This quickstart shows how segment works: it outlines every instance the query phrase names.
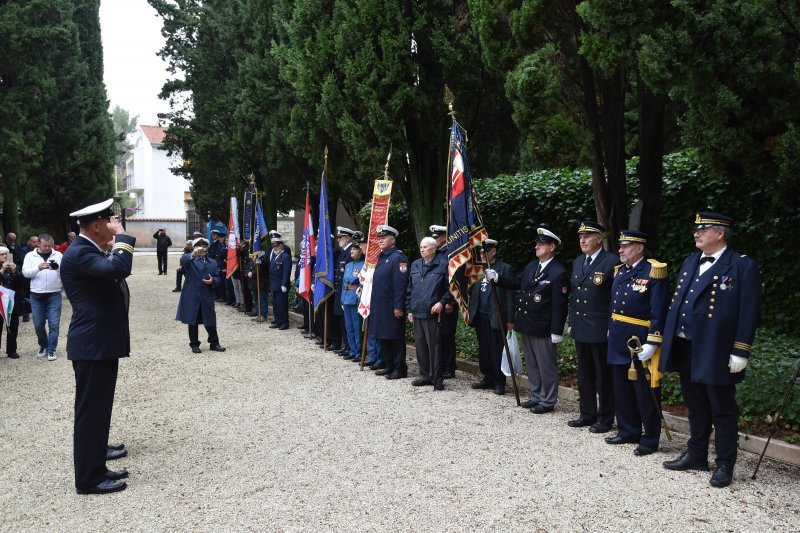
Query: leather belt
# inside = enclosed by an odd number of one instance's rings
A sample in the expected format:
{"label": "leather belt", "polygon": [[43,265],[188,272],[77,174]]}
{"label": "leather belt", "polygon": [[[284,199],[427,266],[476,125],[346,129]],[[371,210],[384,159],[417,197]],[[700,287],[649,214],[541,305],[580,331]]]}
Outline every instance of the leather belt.
{"label": "leather belt", "polygon": [[360,285],[346,285],[343,287],[347,290],[353,290],[358,289]]}

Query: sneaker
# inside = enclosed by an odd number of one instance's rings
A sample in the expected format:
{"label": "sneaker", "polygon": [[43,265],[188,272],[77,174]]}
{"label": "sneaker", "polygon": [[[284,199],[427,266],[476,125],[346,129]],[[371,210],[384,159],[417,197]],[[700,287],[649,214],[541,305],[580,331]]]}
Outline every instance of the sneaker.
{"label": "sneaker", "polygon": [[57,358],[57,356],[55,352],[48,352],[47,355],[47,360],[50,361],[55,361]]}
{"label": "sneaker", "polygon": [[47,354],[46,349],[41,347],[37,355],[38,358],[42,358],[46,356]]}

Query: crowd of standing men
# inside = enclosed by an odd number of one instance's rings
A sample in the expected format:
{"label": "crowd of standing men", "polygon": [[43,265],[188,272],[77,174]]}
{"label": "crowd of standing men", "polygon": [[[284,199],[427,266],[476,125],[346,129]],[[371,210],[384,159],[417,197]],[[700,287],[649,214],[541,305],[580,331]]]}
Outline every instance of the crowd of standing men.
{"label": "crowd of standing men", "polygon": [[[738,440],[738,412],[734,386],[743,379],[760,315],[760,282],[757,263],[732,249],[733,219],[717,212],[698,212],[691,233],[698,251],[685,259],[674,290],[670,291],[666,265],[649,256],[647,235],[634,229],[620,232],[618,255],[603,249],[604,226],[594,221],[583,221],[576,231],[582,254],[568,268],[556,258],[561,239],[546,228],[537,229],[534,259],[518,274],[498,256],[502,245],[493,239],[483,242],[484,276],[471,289],[467,324],[476,330],[482,379],[471,386],[504,395],[507,381],[501,369],[504,332],[514,330],[521,334],[530,395],[521,405],[539,416],[555,410],[558,387],[557,346],[567,334],[576,343],[580,416],[567,424],[599,434],[610,432],[616,419],[617,433],[604,439],[609,445],[634,444],[633,455],[642,457],[657,452],[661,436],[660,379],[665,371],[678,371],[692,433],[686,450],[679,458],[662,463],[670,470],[708,470],[709,436],[716,429],[716,465],[709,483],[717,488],[731,484]],[[296,308],[303,316],[302,333],[347,360],[360,363],[362,346],[370,369],[391,380],[409,377],[406,359],[406,321],[411,323],[420,375],[411,384],[444,390],[444,380],[455,377],[455,331],[461,312],[449,289],[446,227],[434,225],[419,245],[419,258],[412,262],[395,246],[399,231],[385,224],[375,234],[380,250],[374,273],[370,314],[365,328],[357,309],[361,292],[359,273],[364,267],[361,232],[338,226],[333,297],[315,313],[308,313],[308,304],[298,297]],[[255,291],[252,302],[261,301],[261,308],[250,313],[262,318],[268,314],[267,295],[273,297],[274,315],[272,327],[288,328],[283,300],[288,283],[287,266],[276,259],[289,250],[277,234],[269,259],[251,261],[246,280],[260,279],[257,286],[270,288],[268,293]],[[250,308],[240,288],[229,303],[245,311]],[[249,261],[244,244],[242,260]]]}

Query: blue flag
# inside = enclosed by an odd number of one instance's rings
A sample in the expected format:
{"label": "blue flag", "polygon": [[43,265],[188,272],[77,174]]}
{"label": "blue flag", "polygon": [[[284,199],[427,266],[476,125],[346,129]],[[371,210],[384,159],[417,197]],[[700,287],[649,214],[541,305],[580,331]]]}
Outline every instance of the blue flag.
{"label": "blue flag", "polygon": [[327,300],[333,293],[334,288],[333,263],[333,250],[331,238],[331,226],[329,218],[327,190],[327,170],[324,170],[321,179],[319,213],[318,234],[316,256],[316,262],[314,266],[314,305],[315,313],[319,310],[319,306]]}
{"label": "blue flag", "polygon": [[256,199],[256,211],[255,222],[253,230],[253,242],[251,255],[260,255],[263,253],[264,245],[262,241],[268,237],[269,233],[267,226],[265,222],[261,206],[260,199]]}

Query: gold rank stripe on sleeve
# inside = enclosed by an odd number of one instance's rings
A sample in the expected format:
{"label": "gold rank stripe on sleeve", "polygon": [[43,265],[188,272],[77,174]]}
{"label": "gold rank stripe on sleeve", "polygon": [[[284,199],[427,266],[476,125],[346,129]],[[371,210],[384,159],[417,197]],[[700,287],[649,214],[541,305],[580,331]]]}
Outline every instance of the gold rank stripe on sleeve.
{"label": "gold rank stripe on sleeve", "polygon": [[739,349],[747,352],[751,352],[753,347],[749,344],[741,342],[735,341],[733,346],[735,349]]}
{"label": "gold rank stripe on sleeve", "polygon": [[114,244],[113,249],[118,249],[126,251],[132,254],[133,254],[134,250],[134,247],[126,243],[118,242]]}
{"label": "gold rank stripe on sleeve", "polygon": [[663,342],[663,337],[660,332],[655,332],[651,334],[648,334],[647,339],[648,342],[661,343]]}

